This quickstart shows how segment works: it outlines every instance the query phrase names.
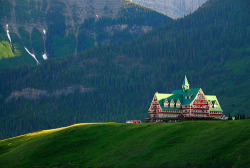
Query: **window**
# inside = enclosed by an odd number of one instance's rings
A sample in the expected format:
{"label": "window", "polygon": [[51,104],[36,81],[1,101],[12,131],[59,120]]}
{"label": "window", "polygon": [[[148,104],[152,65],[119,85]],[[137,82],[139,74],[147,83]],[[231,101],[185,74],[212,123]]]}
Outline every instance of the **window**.
{"label": "window", "polygon": [[180,108],[181,104],[180,100],[178,99],[176,103],[176,107],[179,108]]}
{"label": "window", "polygon": [[166,99],[164,103],[164,107],[168,107],[169,103],[167,99]]}
{"label": "window", "polygon": [[173,98],[170,103],[170,107],[173,108],[174,108],[174,104],[175,105]]}
{"label": "window", "polygon": [[214,104],[214,109],[218,109],[218,102],[216,100]]}

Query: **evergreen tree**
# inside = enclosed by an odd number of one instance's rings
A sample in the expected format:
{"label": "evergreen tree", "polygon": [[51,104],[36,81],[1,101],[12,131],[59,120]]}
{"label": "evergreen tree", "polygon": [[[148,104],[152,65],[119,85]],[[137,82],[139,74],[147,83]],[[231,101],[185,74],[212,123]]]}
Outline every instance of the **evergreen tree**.
{"label": "evergreen tree", "polygon": [[242,119],[246,119],[245,114],[243,114]]}
{"label": "evergreen tree", "polygon": [[238,120],[238,116],[239,115],[235,114],[235,120]]}
{"label": "evergreen tree", "polygon": [[240,119],[243,119],[243,114],[240,114]]}

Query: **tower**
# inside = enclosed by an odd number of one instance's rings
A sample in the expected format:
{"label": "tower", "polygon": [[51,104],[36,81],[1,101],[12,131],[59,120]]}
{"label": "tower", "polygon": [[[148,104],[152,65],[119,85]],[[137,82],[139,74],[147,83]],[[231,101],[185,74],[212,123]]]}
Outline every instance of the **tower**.
{"label": "tower", "polygon": [[187,90],[189,90],[189,85],[186,75],[185,76],[182,86],[182,91],[185,92]]}

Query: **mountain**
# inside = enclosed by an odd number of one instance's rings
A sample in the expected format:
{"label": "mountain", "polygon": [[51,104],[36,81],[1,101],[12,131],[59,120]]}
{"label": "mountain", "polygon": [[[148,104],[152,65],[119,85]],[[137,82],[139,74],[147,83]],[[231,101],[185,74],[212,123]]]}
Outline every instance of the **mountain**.
{"label": "mountain", "polygon": [[249,116],[249,103],[250,80],[248,76],[250,55],[249,45],[250,41],[250,27],[249,1],[241,0],[236,4],[234,0],[213,0],[207,2],[204,6],[185,18],[177,20],[162,27],[152,31],[129,42],[120,43],[89,49],[74,57],[69,56],[57,59],[50,59],[36,67],[27,66],[16,68],[8,68],[0,70],[0,138],[2,139],[39,130],[50,129],[81,122],[124,122],[129,119],[138,119],[142,120],[148,116],[147,111],[155,92],[167,93],[181,88],[183,78],[186,73],[191,88],[201,88],[206,95],[216,95],[225,115],[235,115],[239,113]]}
{"label": "mountain", "polygon": [[134,2],[152,9],[156,11],[174,19],[181,18],[192,13],[200,7],[206,2],[209,0],[156,0],[158,1],[152,0],[131,0],[129,1]]}
{"label": "mountain", "polygon": [[68,55],[76,55],[89,48],[104,45],[108,45],[117,42],[128,41],[153,29],[172,21],[170,18],[144,7],[137,5],[125,0],[6,0],[0,2],[0,63],[0,67],[18,66],[27,64],[34,65],[41,63],[48,59]]}
{"label": "mountain", "polygon": [[249,139],[250,125],[249,120],[240,121],[227,121],[223,122],[205,121],[192,121],[176,123],[160,124],[129,124],[107,123],[78,124],[67,127],[56,129],[40,131],[1,141],[0,142],[0,167],[4,168],[19,167],[143,167],[152,167],[187,168],[191,167],[196,168],[206,168],[249,167],[249,163],[250,159],[248,153],[250,144]]}

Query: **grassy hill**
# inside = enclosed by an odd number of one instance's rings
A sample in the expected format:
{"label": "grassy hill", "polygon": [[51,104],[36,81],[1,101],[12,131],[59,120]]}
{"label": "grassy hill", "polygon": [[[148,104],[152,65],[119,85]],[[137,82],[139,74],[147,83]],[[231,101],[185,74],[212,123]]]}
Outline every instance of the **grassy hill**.
{"label": "grassy hill", "polygon": [[79,124],[57,129],[47,130],[28,134],[0,141],[0,167],[221,167],[248,167],[250,162],[249,152],[250,146],[250,120],[241,120],[239,121],[192,121],[168,124],[164,123],[158,124],[151,123],[147,124],[129,124],[107,123]]}

